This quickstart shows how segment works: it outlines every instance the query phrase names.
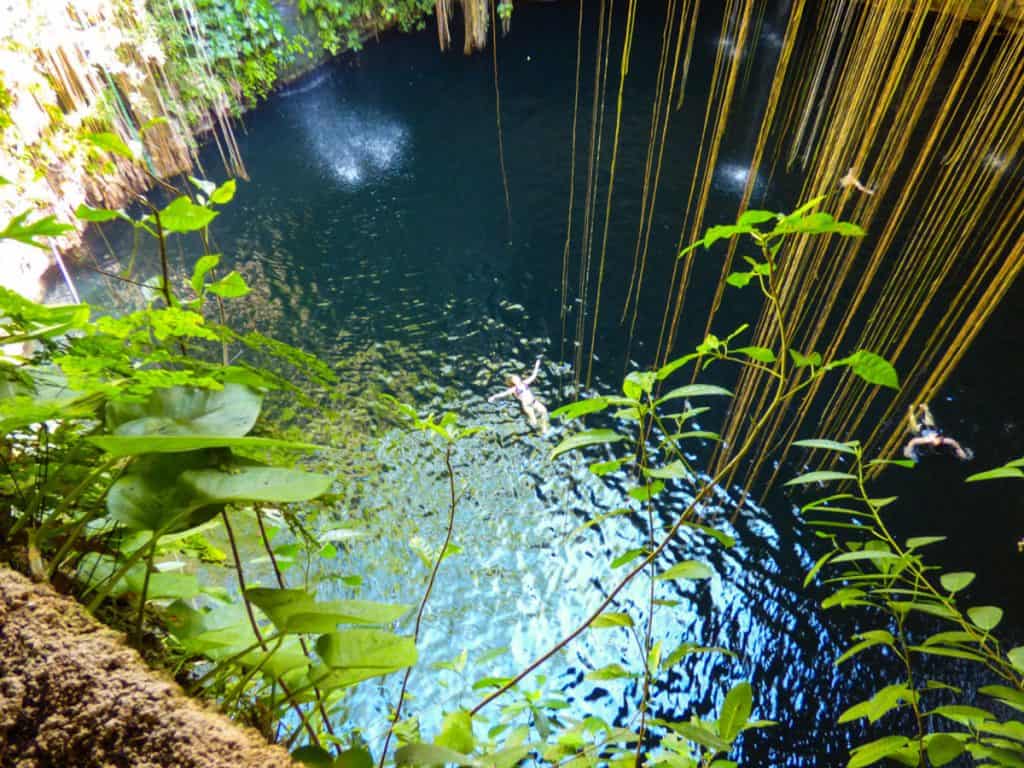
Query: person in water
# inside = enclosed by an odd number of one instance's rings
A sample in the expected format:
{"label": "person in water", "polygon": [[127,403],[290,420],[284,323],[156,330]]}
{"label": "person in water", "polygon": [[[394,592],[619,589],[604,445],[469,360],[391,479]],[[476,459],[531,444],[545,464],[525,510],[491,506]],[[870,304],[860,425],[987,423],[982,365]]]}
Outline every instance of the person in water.
{"label": "person in water", "polygon": [[508,388],[488,398],[488,402],[494,402],[499,399],[509,396],[514,396],[518,401],[531,427],[535,429],[539,428],[542,435],[546,433],[549,427],[548,412],[544,404],[534,396],[530,386],[538,376],[541,361],[539,357],[530,375],[524,379],[514,374],[510,375],[507,380]]}
{"label": "person in water", "polygon": [[908,416],[912,437],[904,447],[903,452],[904,456],[916,462],[919,458],[918,453],[919,448],[930,448],[939,450],[951,448],[959,460],[965,461],[973,458],[973,453],[968,449],[964,449],[957,440],[944,435],[937,426],[927,404],[919,404],[909,407]]}

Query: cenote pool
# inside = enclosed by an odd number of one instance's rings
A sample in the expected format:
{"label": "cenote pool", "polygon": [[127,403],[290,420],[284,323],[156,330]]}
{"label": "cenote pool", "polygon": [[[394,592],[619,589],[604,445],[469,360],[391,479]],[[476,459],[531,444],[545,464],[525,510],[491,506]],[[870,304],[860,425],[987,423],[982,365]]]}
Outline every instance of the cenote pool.
{"label": "cenote pool", "polygon": [[[583,523],[624,504],[625,478],[596,478],[578,453],[547,459],[565,429],[557,423],[546,437],[530,431],[511,401],[486,402],[508,375],[544,358],[535,391],[552,409],[572,398],[573,326],[580,305],[560,295],[575,72],[576,17],[571,3],[517,6],[512,34],[498,46],[505,157],[511,196],[511,220],[506,214],[498,161],[491,55],[438,54],[435,33],[384,37],[358,54],[343,56],[277,94],[245,117],[237,138],[251,178],[214,224],[215,245],[256,290],[234,310],[233,321],[303,347],[338,367],[349,412],[361,414],[380,391],[393,392],[423,411],[454,411],[463,424],[488,428],[462,443],[453,459],[459,496],[454,541],[462,551],[444,562],[428,609],[406,713],[419,715],[425,737],[435,733],[443,712],[478,702],[475,679],[515,673],[590,612],[620,572],[610,566],[616,556],[647,541],[646,516],[619,516],[581,530]],[[723,488],[704,514],[737,540],[728,551],[699,535],[685,534],[672,544],[672,558],[705,560],[717,571],[713,580],[660,587],[679,605],[657,608],[654,629],[669,648],[684,642],[726,646],[738,656],[693,656],[656,683],[654,714],[679,717],[714,712],[730,684],[745,678],[754,685],[757,715],[780,725],[744,737],[739,753],[745,765],[845,766],[849,745],[865,739],[860,726],[834,724],[840,712],[896,675],[894,661],[879,652],[837,669],[832,663],[859,628],[876,626],[872,616],[820,610],[823,587],[801,585],[824,546],[800,518],[793,499],[776,490],[762,506],[740,501],[740,490]],[[1023,626],[1016,540],[1023,534],[1020,491],[996,484],[966,488],[963,477],[1024,454],[1024,366],[1020,366],[1020,285],[1003,303],[934,408],[938,419],[977,453],[971,466],[939,458],[879,480],[879,494],[903,497],[894,529],[902,535],[948,535],[932,556],[949,568],[979,571],[968,600],[1005,606],[1007,627]],[[662,18],[643,11],[627,87],[605,282],[606,303],[598,322],[593,391],[617,391],[624,372],[652,364],[689,178],[682,157],[699,143],[703,106],[674,119],[634,341],[619,321],[631,268]],[[445,532],[448,485],[438,446],[393,428],[378,429],[362,439],[373,474],[340,471],[346,501],[336,511],[342,534],[334,573],[363,576],[360,597],[417,603],[429,572],[418,553],[436,553]],[[569,700],[577,712],[624,719],[640,695],[634,680],[584,681],[586,672],[613,663],[638,670],[637,638],[625,628],[585,633],[525,684]],[[731,220],[743,187],[756,117],[748,135],[729,136],[709,200],[708,224]],[[349,717],[378,745],[400,682],[396,676],[364,684],[349,701]],[[760,114],[785,17],[766,16],[740,108]],[[710,288],[691,292],[677,353],[699,341],[720,264],[698,262],[692,284]],[[791,208],[800,180],[781,175],[757,187],[767,208]],[[713,66],[718,19],[709,18],[693,52],[695,73]],[[619,597],[616,609],[643,617],[648,585],[640,579]],[[752,296],[735,291],[719,320],[726,329],[750,314]],[[74,274],[85,296],[104,303],[105,284],[82,268]],[[657,511],[667,524],[690,496],[678,486]],[[130,235],[113,229],[106,234],[117,253],[130,249]],[[172,252],[177,273],[186,274],[198,253]],[[466,667],[439,673],[431,667],[466,652]],[[209,173],[219,176],[218,155],[210,147],[201,155]],[[323,594],[354,594],[342,581],[327,581]],[[702,418],[715,430],[724,411],[720,405]],[[593,50],[585,50],[583,72],[592,72]],[[705,459],[709,446],[694,445],[694,460]],[[571,331],[563,334],[563,302]]]}

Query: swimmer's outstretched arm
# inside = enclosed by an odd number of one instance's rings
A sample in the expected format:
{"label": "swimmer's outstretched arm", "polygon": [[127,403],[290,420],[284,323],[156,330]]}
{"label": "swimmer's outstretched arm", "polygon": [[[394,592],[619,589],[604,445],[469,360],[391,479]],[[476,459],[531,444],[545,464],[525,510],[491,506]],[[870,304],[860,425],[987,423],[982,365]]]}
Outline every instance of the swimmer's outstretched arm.
{"label": "swimmer's outstretched arm", "polygon": [[538,375],[541,361],[541,357],[538,357],[535,363],[532,373],[524,380],[524,384],[529,385],[533,383],[536,379]]}
{"label": "swimmer's outstretched arm", "polygon": [[921,426],[918,421],[916,414],[918,406],[914,405],[908,406],[908,416],[911,432],[915,434],[921,432]]}
{"label": "swimmer's outstretched arm", "polygon": [[515,389],[516,388],[512,387],[507,389],[493,395],[488,398],[488,402],[494,402],[499,399],[513,395],[515,393]]}
{"label": "swimmer's outstretched arm", "polygon": [[965,461],[973,458],[973,453],[966,450],[955,439],[946,437],[947,438],[943,438],[943,442],[953,448],[958,459]]}

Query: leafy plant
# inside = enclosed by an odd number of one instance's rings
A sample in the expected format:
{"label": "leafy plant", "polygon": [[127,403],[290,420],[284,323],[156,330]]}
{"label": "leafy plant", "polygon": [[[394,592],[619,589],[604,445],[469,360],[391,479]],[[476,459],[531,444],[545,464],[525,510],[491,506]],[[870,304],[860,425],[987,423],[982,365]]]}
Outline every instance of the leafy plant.
{"label": "leafy plant", "polygon": [[[870,699],[854,704],[840,715],[839,722],[892,720],[902,708],[911,711],[913,726],[910,734],[893,733],[855,747],[848,768],[860,768],[887,758],[909,766],[942,766],[966,754],[985,765],[1018,766],[1024,763],[1024,722],[1005,714],[1011,710],[1024,711],[1024,647],[1004,648],[993,633],[1004,615],[1000,607],[988,605],[961,607],[959,596],[976,577],[972,572],[947,572],[926,563],[924,548],[945,539],[940,536],[918,536],[899,543],[882,516],[898,499],[872,497],[865,483],[865,469],[882,464],[904,465],[905,461],[865,460],[859,443],[808,439],[795,444],[840,455],[852,463],[848,472],[811,472],[788,481],[791,486],[842,481],[845,489],[804,505],[803,511],[832,545],[807,575],[806,584],[825,568],[831,575],[824,581],[835,590],[822,603],[824,608],[862,607],[885,619],[881,626],[855,634],[854,643],[835,662],[838,666],[859,655],[883,649],[897,658],[904,669],[902,678],[880,688]],[[979,687],[980,701],[968,696],[953,682],[945,682],[927,671],[935,657],[957,659],[993,682]],[[970,481],[1024,476],[1015,470],[1024,460],[1017,460],[997,469],[971,476]]]}
{"label": "leafy plant", "polygon": [[343,50],[361,50],[365,34],[387,27],[396,26],[404,32],[422,29],[427,15],[433,13],[435,4],[433,0],[299,0],[300,13],[313,17],[323,48],[334,56]]}

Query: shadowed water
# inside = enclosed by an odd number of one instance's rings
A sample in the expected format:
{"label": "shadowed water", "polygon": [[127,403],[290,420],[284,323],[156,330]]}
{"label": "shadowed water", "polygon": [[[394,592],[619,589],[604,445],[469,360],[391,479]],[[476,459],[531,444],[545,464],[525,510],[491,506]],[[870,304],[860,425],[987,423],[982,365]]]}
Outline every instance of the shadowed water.
{"label": "shadowed water", "polygon": [[[514,34],[499,44],[505,149],[512,198],[511,227],[506,215],[497,159],[491,63],[486,56],[438,55],[433,34],[386,38],[357,56],[344,57],[247,115],[240,142],[252,179],[214,224],[217,246],[257,290],[234,309],[232,320],[305,347],[341,368],[346,389],[396,391],[424,410],[457,412],[461,423],[489,428],[462,443],[453,458],[458,496],[454,542],[462,551],[444,562],[428,608],[407,713],[420,715],[425,736],[433,734],[444,711],[478,702],[475,679],[512,674],[577,625],[628,567],[611,568],[614,557],[647,541],[648,520],[637,513],[580,526],[625,504],[625,477],[596,478],[579,454],[547,459],[563,428],[542,437],[529,431],[512,401],[485,402],[507,375],[545,359],[535,392],[553,408],[568,399],[577,303],[567,302],[569,333],[563,336],[561,281],[575,64],[575,19],[569,6],[517,6]],[[875,626],[869,617],[821,612],[822,588],[801,583],[823,548],[785,495],[776,492],[763,507],[746,502],[733,489],[722,489],[701,514],[737,539],[731,550],[691,531],[672,543],[667,561],[699,558],[717,572],[709,582],[660,585],[659,596],[679,603],[657,609],[654,625],[667,653],[681,642],[727,646],[738,658],[704,654],[681,664],[655,685],[654,713],[664,717],[709,716],[733,682],[747,678],[754,684],[757,716],[779,721],[779,727],[743,738],[742,757],[749,765],[844,766],[849,744],[865,737],[860,727],[834,725],[840,711],[897,675],[890,659],[876,653],[870,666],[832,664],[856,630]],[[972,468],[936,461],[882,482],[880,491],[907,497],[899,535],[946,533],[953,538],[934,553],[951,567],[982,571],[974,593],[1020,614],[1004,573],[1019,566],[1012,541],[1024,531],[1015,499],[994,488],[963,489],[962,476],[1023,454],[1020,366],[1003,351],[1019,339],[1020,321],[1005,309],[994,320],[935,409],[937,418],[978,453]],[[689,178],[679,171],[698,142],[702,107],[680,114],[670,136],[637,332],[625,361],[626,331],[619,324],[633,253],[661,20],[641,17],[624,119],[593,391],[616,390],[625,370],[652,362]],[[447,521],[448,482],[439,448],[422,437],[391,430],[374,435],[376,477],[348,478],[351,502],[338,510],[338,525],[349,530],[332,570],[365,579],[359,596],[417,603],[429,570],[418,553],[437,554]],[[639,671],[637,638],[626,629],[586,633],[524,685],[564,696],[577,714],[592,713],[627,724],[639,697],[636,680],[587,682],[584,673],[611,663]],[[747,177],[752,128],[728,140],[712,186],[708,224],[730,220]],[[365,683],[346,703],[347,715],[377,745],[397,694],[397,680]],[[765,96],[782,25],[765,24],[743,104],[755,115]],[[720,265],[697,263],[693,294],[680,351],[696,340]],[[655,528],[667,526],[691,498],[691,488],[681,483],[660,499]],[[643,616],[648,584],[640,578],[619,596],[615,609]],[[718,43],[712,18],[693,65],[695,83],[711,66]],[[722,326],[752,313],[752,296],[732,292]],[[756,190],[770,194],[766,207],[791,204],[784,178],[770,191],[760,178]],[[972,525],[960,511],[965,499],[981,499],[987,525]],[[462,672],[434,670],[430,665],[455,660],[464,650],[469,660]],[[80,271],[86,291],[102,301],[102,284]],[[724,411],[718,404],[701,425],[715,430]],[[197,253],[172,253],[183,275]],[[114,249],[124,252],[129,240],[113,231]],[[709,447],[697,444],[693,456],[700,467]],[[498,648],[508,650],[481,664],[477,659]],[[333,582],[324,594],[350,594]]]}

